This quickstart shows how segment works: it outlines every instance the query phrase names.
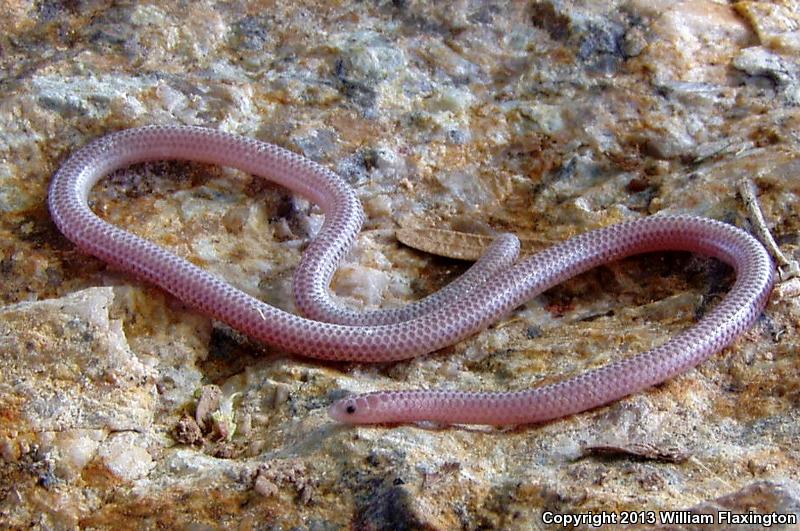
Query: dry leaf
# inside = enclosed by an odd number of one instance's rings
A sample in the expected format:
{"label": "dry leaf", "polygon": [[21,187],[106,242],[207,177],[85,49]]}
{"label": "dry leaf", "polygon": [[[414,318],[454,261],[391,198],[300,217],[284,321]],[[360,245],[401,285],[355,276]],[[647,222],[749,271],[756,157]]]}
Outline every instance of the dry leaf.
{"label": "dry leaf", "polygon": [[[401,243],[418,250],[440,256],[456,259],[472,261],[477,261],[494,239],[494,236],[467,233],[443,229],[423,228],[402,228],[395,231],[396,237]],[[532,254],[549,246],[554,243],[545,239],[521,238],[521,254]]]}

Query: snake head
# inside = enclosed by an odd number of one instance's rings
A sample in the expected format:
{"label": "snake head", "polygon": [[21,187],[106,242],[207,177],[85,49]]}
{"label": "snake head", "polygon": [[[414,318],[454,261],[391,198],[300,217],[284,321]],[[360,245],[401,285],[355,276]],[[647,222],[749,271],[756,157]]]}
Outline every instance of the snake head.
{"label": "snake head", "polygon": [[329,407],[328,412],[330,417],[339,422],[346,424],[368,424],[382,421],[378,417],[381,401],[377,396],[379,393],[370,394],[346,397],[336,401]]}

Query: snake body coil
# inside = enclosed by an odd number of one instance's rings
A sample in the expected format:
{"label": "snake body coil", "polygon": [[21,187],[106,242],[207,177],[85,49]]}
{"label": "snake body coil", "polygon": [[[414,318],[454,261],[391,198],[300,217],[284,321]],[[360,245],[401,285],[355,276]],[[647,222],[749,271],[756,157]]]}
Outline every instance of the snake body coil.
{"label": "snake body coil", "polygon": [[[191,306],[259,340],[304,356],[323,359],[380,362],[406,359],[440,349],[476,333],[542,291],[595,266],[640,253],[664,250],[686,250],[718,258],[734,267],[737,279],[729,294],[697,324],[654,349],[558,383],[518,392],[497,393],[429,390],[370,393],[341,399],[330,407],[333,418],[350,423],[401,422],[426,420],[450,423],[511,424],[545,421],[605,404],[658,383],[692,367],[728,345],[755,321],[765,304],[773,283],[773,265],[763,246],[744,231],[718,221],[690,216],[654,216],[585,233],[514,264],[519,245],[514,237],[503,236],[461,279],[425,300],[402,309],[361,313],[339,308],[331,300],[327,289],[336,267],[360,230],[364,216],[354,192],[340,177],[316,163],[274,145],[205,128],[176,126],[154,126],[121,131],[98,139],[74,153],[55,174],[49,192],[49,209],[58,228],[84,251],[155,284]],[[297,316],[263,303],[165,249],[99,219],[87,205],[91,187],[106,174],[136,162],[180,159],[230,166],[269,179],[319,204],[325,214],[325,224],[303,256],[293,280],[297,305],[307,317]]]}

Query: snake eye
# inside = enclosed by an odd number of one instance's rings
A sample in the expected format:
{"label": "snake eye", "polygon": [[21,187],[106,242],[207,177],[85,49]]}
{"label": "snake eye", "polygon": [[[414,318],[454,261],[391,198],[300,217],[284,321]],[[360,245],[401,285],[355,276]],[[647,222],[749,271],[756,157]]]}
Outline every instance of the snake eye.
{"label": "snake eye", "polygon": [[346,412],[349,414],[354,414],[356,409],[354,405],[351,404],[346,406]]}

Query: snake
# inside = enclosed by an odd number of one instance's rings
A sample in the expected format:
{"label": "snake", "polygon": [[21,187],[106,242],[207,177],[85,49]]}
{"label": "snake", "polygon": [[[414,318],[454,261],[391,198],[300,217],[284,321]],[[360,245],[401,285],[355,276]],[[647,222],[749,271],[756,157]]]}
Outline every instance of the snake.
{"label": "snake", "polygon": [[[210,128],[178,125],[155,125],[121,130],[98,138],[73,152],[53,175],[48,192],[48,206],[55,225],[78,249],[136,277],[156,285],[193,308],[255,339],[301,357],[369,363],[405,360],[450,346],[488,327],[540,293],[591,268],[638,254],[659,251],[687,251],[719,259],[733,268],[736,280],[724,298],[690,327],[651,349],[559,381],[522,390],[498,392],[444,389],[388,390],[346,395],[327,407],[331,419],[346,424],[390,424],[417,423],[510,425],[540,423],[603,406],[677,376],[728,346],[753,325],[763,310],[774,283],[774,264],[762,244],[747,232],[728,223],[688,214],[654,214],[585,232],[519,260],[519,241],[511,234],[500,235],[477,262],[444,289],[400,308],[358,311],[343,307],[333,297],[329,288],[337,267],[357,236],[366,217],[354,191],[340,176],[320,164],[279,146]],[[265,303],[174,253],[99,218],[89,206],[89,192],[102,177],[133,164],[161,160],[184,160],[235,168],[281,185],[321,207],[325,221],[302,255],[293,277],[293,291],[300,316]]]}

